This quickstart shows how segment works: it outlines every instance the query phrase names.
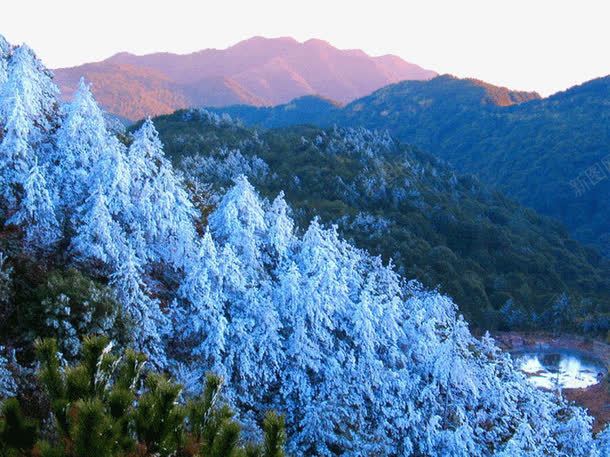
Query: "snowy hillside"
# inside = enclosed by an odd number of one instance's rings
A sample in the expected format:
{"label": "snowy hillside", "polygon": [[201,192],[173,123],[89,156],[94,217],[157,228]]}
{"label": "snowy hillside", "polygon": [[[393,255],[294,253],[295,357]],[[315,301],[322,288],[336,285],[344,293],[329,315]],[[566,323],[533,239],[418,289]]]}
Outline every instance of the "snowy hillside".
{"label": "snowy hillside", "polygon": [[[591,431],[591,418],[581,409],[567,403],[558,395],[540,392],[530,385],[488,336],[475,340],[451,299],[398,276],[391,266],[342,240],[334,227],[324,227],[315,218],[303,235],[297,234],[282,193],[270,203],[262,200],[247,179],[240,175],[207,218],[191,200],[187,189],[166,158],[154,124],[147,120],[125,145],[105,128],[104,117],[84,81],[70,104],[60,107],[52,77],[27,46],[12,47],[0,38],[0,163],[2,243],[7,265],[25,257],[35,259],[41,274],[53,268],[74,268],[110,287],[129,326],[127,345],[144,352],[155,367],[166,372],[184,384],[187,395],[202,391],[205,372],[212,371],[224,377],[226,395],[247,435],[256,437],[265,412],[271,408],[285,416],[289,451],[292,455],[539,456],[585,456],[608,455],[607,431],[595,440]],[[47,333],[57,337],[66,360],[78,353],[82,333],[106,333],[104,325],[91,326],[92,314],[83,313],[83,322],[46,317]],[[3,329],[0,345],[13,347],[24,366],[35,335],[14,335]],[[0,357],[1,395],[9,396],[14,386],[4,357]],[[8,314],[21,314],[20,303],[9,297]],[[67,316],[77,312],[64,302]]]}

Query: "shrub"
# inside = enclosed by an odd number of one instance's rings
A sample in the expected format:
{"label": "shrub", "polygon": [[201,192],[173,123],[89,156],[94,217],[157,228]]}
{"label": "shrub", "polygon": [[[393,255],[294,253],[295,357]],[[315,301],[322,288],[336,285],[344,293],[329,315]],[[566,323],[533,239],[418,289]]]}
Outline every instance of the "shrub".
{"label": "shrub", "polygon": [[44,457],[114,457],[131,455],[144,456],[192,456],[219,457],[224,456],[283,457],[286,438],[283,418],[270,412],[263,421],[264,439],[260,444],[244,443],[239,426],[221,395],[222,380],[214,375],[208,375],[202,396],[181,403],[182,387],[167,378],[164,374],[145,371],[146,357],[128,349],[119,356],[111,351],[112,345],[107,337],[93,336],[84,339],[78,363],[69,367],[62,367],[58,353],[59,349],[54,339],[39,340],[35,345],[39,366],[38,377],[50,400],[52,430],[43,436],[39,433],[40,425],[23,415],[19,401],[10,399],[5,403],[0,424],[0,434],[4,455],[40,455]]}

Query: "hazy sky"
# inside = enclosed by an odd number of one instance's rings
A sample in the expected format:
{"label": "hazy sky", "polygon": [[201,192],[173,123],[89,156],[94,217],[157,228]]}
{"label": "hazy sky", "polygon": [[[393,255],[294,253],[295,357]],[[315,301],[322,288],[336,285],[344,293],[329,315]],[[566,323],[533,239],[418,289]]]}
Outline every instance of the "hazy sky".
{"label": "hazy sky", "polygon": [[390,0],[219,0],[213,1],[159,0],[2,0],[0,11],[0,32],[12,43],[27,42],[50,67],[70,66],[103,59],[119,51],[127,51],[139,54],[157,51],[185,53],[207,48],[224,48],[256,34],[269,37],[292,36],[302,41],[311,38],[321,38],[340,48],[360,48],[373,55],[396,54],[409,61],[442,73],[474,77],[516,89],[533,90],[548,94],[595,77],[610,74],[610,2],[606,0],[563,1],[559,0],[430,0],[424,1]]}

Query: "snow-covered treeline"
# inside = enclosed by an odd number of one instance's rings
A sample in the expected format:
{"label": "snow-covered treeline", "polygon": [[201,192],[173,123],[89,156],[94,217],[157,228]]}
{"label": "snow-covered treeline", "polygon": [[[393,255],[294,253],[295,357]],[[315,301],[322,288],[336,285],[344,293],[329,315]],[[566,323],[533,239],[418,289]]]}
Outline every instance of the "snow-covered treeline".
{"label": "snow-covered treeline", "polygon": [[[606,432],[594,441],[589,415],[556,396],[533,389],[489,337],[474,339],[450,298],[400,278],[389,265],[342,240],[334,227],[324,227],[315,219],[304,233],[297,233],[282,193],[272,202],[263,201],[245,177],[238,177],[209,217],[203,237],[195,227],[203,222],[165,156],[153,123],[148,119],[126,147],[107,131],[102,113],[84,81],[70,104],[60,107],[51,75],[27,46],[13,47],[0,38],[0,202],[4,227],[22,231],[24,250],[43,259],[48,255],[108,281],[133,324],[133,345],[180,380],[189,392],[199,391],[205,372],[213,371],[225,377],[227,396],[253,435],[265,410],[274,409],[286,415],[290,452],[295,455],[568,456],[608,455]],[[0,358],[0,376],[4,372],[5,360]]]}

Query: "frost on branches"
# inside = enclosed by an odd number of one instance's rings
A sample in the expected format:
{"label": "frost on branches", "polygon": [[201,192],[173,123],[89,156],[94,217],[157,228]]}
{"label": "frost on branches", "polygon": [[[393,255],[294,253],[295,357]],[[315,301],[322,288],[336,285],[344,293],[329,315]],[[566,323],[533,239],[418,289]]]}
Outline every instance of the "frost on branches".
{"label": "frost on branches", "polygon": [[[489,337],[474,339],[451,299],[400,278],[391,266],[342,240],[334,227],[324,227],[315,219],[303,233],[297,231],[282,193],[271,203],[262,200],[245,176],[238,176],[211,215],[203,237],[196,230],[195,210],[181,181],[166,158],[153,122],[146,119],[127,148],[107,130],[103,114],[83,81],[71,104],[59,109],[51,76],[27,46],[13,48],[0,38],[1,223],[18,230],[25,251],[49,253],[108,282],[133,325],[133,346],[147,353],[152,363],[169,371],[185,383],[187,393],[200,391],[205,373],[212,370],[225,377],[227,394],[249,433],[256,434],[264,412],[272,408],[286,415],[290,452],[295,455],[572,456],[608,455],[608,431],[593,439],[590,417],[581,409],[531,386]],[[349,142],[356,153],[372,141],[365,130],[349,130]],[[387,135],[375,134],[375,148],[391,150],[394,144]],[[5,359],[0,358],[0,390],[10,384]],[[318,144],[332,153],[334,138],[320,138]],[[374,150],[365,149],[365,156],[374,156]]]}
{"label": "frost on branches", "polygon": [[416,283],[405,283],[392,269],[340,239],[334,228],[324,228],[315,220],[301,237],[297,235],[281,195],[271,204],[263,202],[245,178],[239,178],[210,217],[211,224],[205,238],[207,256],[198,255],[195,277],[187,276],[182,284],[176,312],[184,317],[175,320],[174,336],[184,335],[183,346],[194,348],[178,356],[179,372],[195,391],[200,378],[212,365],[228,379],[229,395],[244,421],[257,417],[270,405],[286,414],[292,452],[298,454],[474,456],[501,455],[592,455],[595,445],[590,430],[591,420],[583,411],[532,387],[513,366],[510,357],[499,350],[491,338],[474,339],[450,298],[423,289]]}

